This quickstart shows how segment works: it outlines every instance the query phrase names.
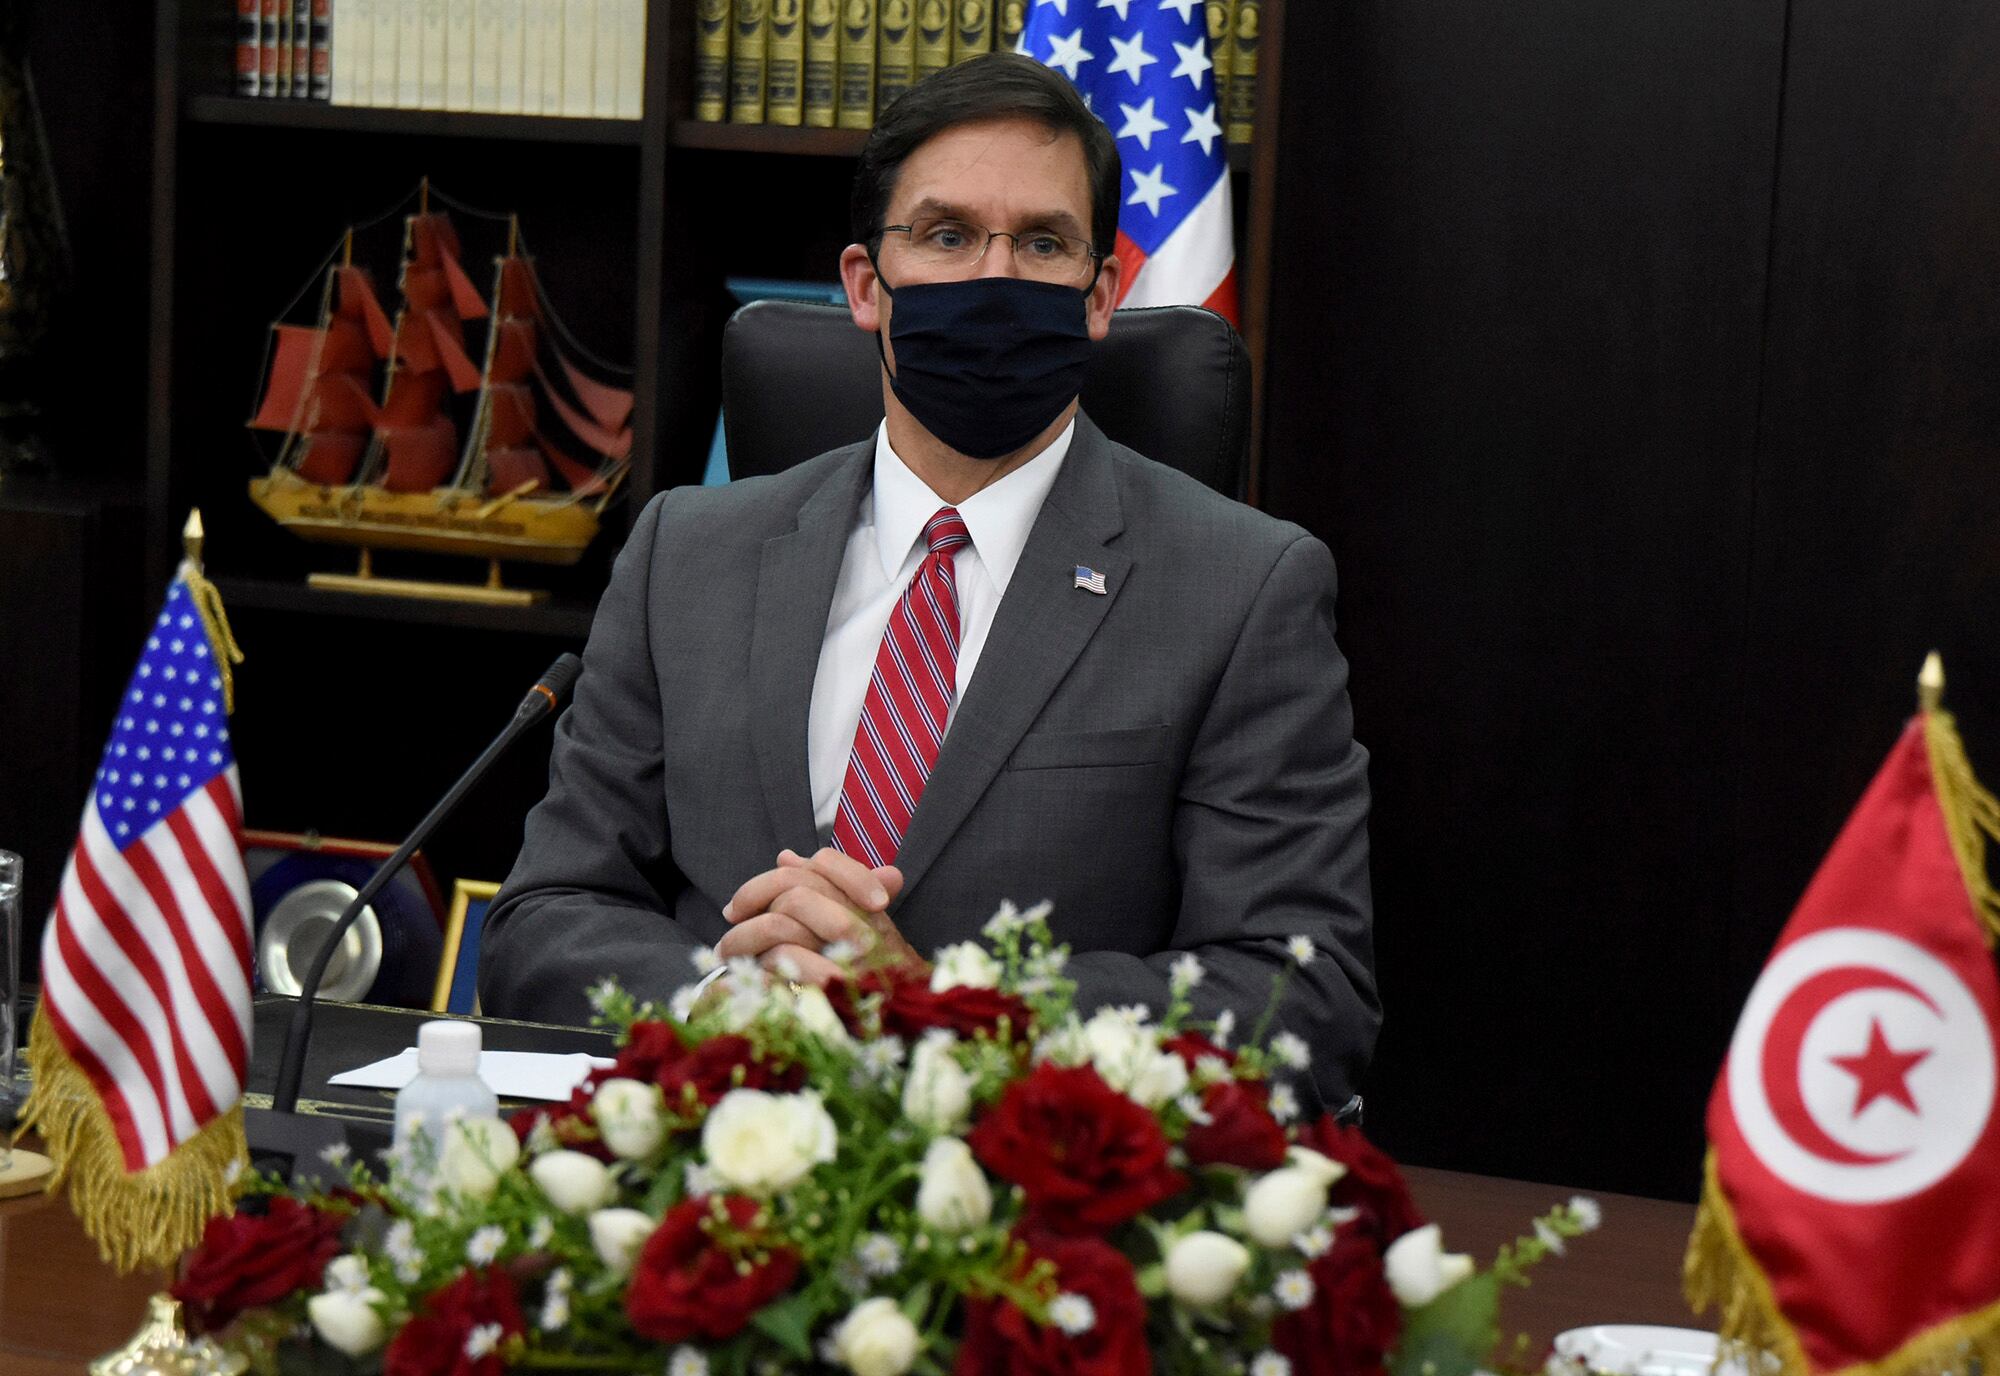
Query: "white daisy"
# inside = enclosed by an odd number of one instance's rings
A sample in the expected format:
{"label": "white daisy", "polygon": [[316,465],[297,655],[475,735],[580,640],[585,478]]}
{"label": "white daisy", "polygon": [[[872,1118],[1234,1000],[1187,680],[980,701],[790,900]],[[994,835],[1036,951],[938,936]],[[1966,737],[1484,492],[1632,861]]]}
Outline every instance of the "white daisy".
{"label": "white daisy", "polygon": [[671,1355],[667,1368],[667,1376],[708,1376],[710,1368],[707,1357],[698,1349],[690,1345],[680,1345]]}
{"label": "white daisy", "polygon": [[478,1229],[468,1241],[466,1248],[467,1259],[473,1266],[485,1266],[494,1261],[506,1240],[506,1232],[501,1226],[489,1224]]}
{"label": "white daisy", "polygon": [[544,1249],[552,1242],[554,1227],[551,1217],[544,1215],[536,1218],[531,1226],[526,1240],[528,1248],[533,1251],[539,1251]]}
{"label": "white daisy", "polygon": [[318,1156],[324,1163],[330,1166],[339,1167],[347,1161],[350,1155],[350,1148],[346,1142],[335,1142],[322,1149]]}
{"label": "white daisy", "polygon": [[1602,1213],[1599,1203],[1592,1197],[1577,1195],[1569,1200],[1568,1207],[1579,1229],[1586,1233],[1594,1231],[1601,1225]]}
{"label": "white daisy", "polygon": [[475,1326],[467,1336],[464,1345],[464,1353],[467,1358],[475,1361],[491,1354],[498,1348],[504,1331],[500,1323],[488,1323]]}
{"label": "white daisy", "polygon": [[1094,1307],[1086,1297],[1072,1292],[1060,1293],[1050,1304],[1048,1312],[1050,1321],[1071,1337],[1075,1337],[1090,1331],[1096,1321]]}
{"label": "white daisy", "polygon": [[1320,1224],[1308,1231],[1297,1235],[1292,1239],[1294,1247],[1303,1255],[1309,1259],[1315,1259],[1323,1255],[1331,1248],[1334,1239],[1332,1230],[1324,1224]]}
{"label": "white daisy", "polygon": [[1279,1274],[1273,1285],[1272,1294],[1285,1309],[1296,1312],[1305,1308],[1311,1303],[1315,1292],[1313,1281],[1306,1271],[1299,1269],[1290,1269]]}
{"label": "white daisy", "polygon": [[1292,1367],[1289,1359],[1274,1351],[1266,1350],[1252,1360],[1249,1370],[1251,1376],[1291,1376]]}
{"label": "white daisy", "polygon": [[1281,1082],[1273,1084],[1270,1093],[1268,1105],[1271,1115],[1281,1123],[1287,1123],[1299,1117],[1301,1109],[1295,1092],[1290,1084]]}
{"label": "white daisy", "polygon": [[703,975],[708,975],[721,967],[722,959],[712,947],[701,946],[691,951],[689,958],[697,972]]}
{"label": "white daisy", "polygon": [[1210,1039],[1219,1047],[1226,1048],[1235,1029],[1236,1016],[1233,1010],[1225,1009],[1215,1018]]}
{"label": "white daisy", "polygon": [[537,1321],[538,1327],[545,1332],[556,1332],[567,1328],[570,1320],[570,1299],[568,1291],[551,1288],[546,1294]]}
{"label": "white daisy", "polygon": [[408,1219],[395,1221],[388,1229],[384,1237],[384,1251],[392,1262],[402,1262],[415,1258],[421,1259],[422,1253],[415,1247],[413,1225]]}
{"label": "white daisy", "polygon": [[1271,1052],[1288,1067],[1295,1070],[1306,1070],[1312,1061],[1310,1049],[1302,1038],[1291,1032],[1282,1032],[1272,1038],[1270,1045]]}
{"label": "white daisy", "polygon": [[1290,956],[1298,965],[1303,966],[1310,964],[1317,954],[1315,945],[1309,937],[1302,935],[1296,935],[1288,939],[1287,945]]}
{"label": "white daisy", "polygon": [[881,1233],[870,1233],[861,1238],[856,1247],[856,1256],[863,1269],[871,1276],[884,1277],[892,1275],[902,1266],[901,1248],[891,1236]]}
{"label": "white daisy", "polygon": [[1171,987],[1177,992],[1184,992],[1200,985],[1205,975],[1205,969],[1198,957],[1191,953],[1185,953],[1176,959],[1169,968]]}
{"label": "white daisy", "polygon": [[1563,1256],[1566,1250],[1566,1245],[1563,1239],[1545,1220],[1537,1219],[1533,1225],[1533,1230],[1537,1238],[1552,1255]]}

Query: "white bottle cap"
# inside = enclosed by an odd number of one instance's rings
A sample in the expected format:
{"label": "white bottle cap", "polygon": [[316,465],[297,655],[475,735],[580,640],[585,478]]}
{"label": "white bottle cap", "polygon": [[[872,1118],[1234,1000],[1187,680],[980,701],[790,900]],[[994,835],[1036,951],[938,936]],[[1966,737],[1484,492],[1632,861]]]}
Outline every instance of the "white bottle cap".
{"label": "white bottle cap", "polygon": [[478,1025],[471,1022],[452,1020],[434,1020],[421,1024],[418,1037],[418,1066],[421,1073],[432,1075],[471,1075],[477,1073],[481,1048],[481,1033]]}

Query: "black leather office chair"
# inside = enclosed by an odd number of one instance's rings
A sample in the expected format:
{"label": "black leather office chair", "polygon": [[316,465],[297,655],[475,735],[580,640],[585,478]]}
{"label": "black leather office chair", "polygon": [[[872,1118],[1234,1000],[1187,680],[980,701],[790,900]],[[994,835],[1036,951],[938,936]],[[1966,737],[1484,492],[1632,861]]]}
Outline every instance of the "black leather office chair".
{"label": "black leather office chair", "polygon": [[[1223,318],[1199,307],[1175,306],[1117,311],[1107,338],[1095,347],[1082,394],[1083,408],[1108,437],[1197,478],[1226,496],[1241,497],[1249,428],[1249,359],[1243,341]],[[855,327],[845,307],[763,300],[741,308],[725,327],[722,356],[722,388],[728,459],[732,478],[775,473],[829,449],[867,437],[883,418],[876,342]]]}

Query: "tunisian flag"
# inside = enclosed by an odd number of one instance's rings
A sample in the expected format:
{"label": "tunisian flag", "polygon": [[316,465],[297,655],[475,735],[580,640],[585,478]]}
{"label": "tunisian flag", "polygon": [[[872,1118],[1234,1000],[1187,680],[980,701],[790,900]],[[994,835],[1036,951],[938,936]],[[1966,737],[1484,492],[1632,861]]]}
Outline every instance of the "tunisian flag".
{"label": "tunisian flag", "polygon": [[1982,831],[1991,831],[2000,810],[1973,779],[1949,716],[1931,710],[1912,720],[1817,871],[1748,999],[1710,1102],[1704,1196],[1686,1262],[1687,1295],[1697,1310],[1719,1302],[1723,1339],[1772,1352],[1787,1376],[1900,1376],[2000,1361],[2000,1124],[1994,1112],[2000,991],[1991,944],[1993,896],[1984,876]]}

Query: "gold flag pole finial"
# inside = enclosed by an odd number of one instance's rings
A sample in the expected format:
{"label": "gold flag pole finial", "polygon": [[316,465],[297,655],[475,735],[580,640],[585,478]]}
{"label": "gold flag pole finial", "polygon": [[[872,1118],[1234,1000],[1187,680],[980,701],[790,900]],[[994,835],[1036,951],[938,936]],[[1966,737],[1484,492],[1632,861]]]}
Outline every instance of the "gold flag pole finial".
{"label": "gold flag pole finial", "polygon": [[1917,679],[1917,686],[1919,710],[1927,714],[1937,712],[1941,706],[1945,685],[1945,678],[1941,657],[1937,651],[1931,651],[1926,656]]}
{"label": "gold flag pole finial", "polygon": [[205,534],[200,512],[198,508],[192,508],[182,533],[185,553],[190,564],[199,570],[202,564]]}

